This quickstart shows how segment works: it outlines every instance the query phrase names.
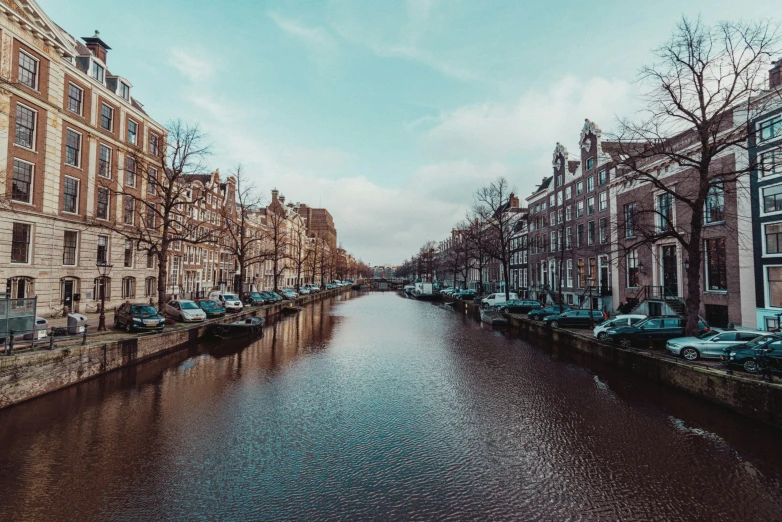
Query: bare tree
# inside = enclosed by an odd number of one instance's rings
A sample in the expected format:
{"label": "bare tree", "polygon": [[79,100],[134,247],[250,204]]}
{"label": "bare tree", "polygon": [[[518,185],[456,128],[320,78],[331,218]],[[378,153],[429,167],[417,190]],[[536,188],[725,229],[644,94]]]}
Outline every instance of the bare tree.
{"label": "bare tree", "polygon": [[221,209],[221,215],[222,227],[220,231],[222,244],[225,250],[236,259],[239,269],[241,284],[238,290],[240,299],[244,299],[244,283],[247,279],[247,271],[251,265],[261,263],[269,258],[270,253],[264,247],[265,238],[261,229],[260,216],[258,211],[261,206],[262,199],[253,184],[248,179],[243,168],[240,164],[232,174],[235,181],[235,208],[231,205],[224,205]]}
{"label": "bare tree", "polygon": [[291,261],[296,270],[296,290],[303,284],[302,275],[310,259],[313,254],[312,239],[307,236],[304,227],[300,226],[293,229],[290,240]]}
{"label": "bare tree", "polygon": [[263,234],[265,249],[264,255],[272,262],[273,282],[273,291],[278,291],[279,287],[279,279],[286,269],[291,241],[287,211],[280,205],[279,207],[275,206],[270,206],[267,210],[263,229]]}
{"label": "bare tree", "polygon": [[[151,145],[151,149],[147,155],[138,148],[125,156],[124,180],[121,185],[98,176],[98,184],[109,198],[105,200],[108,220],[93,220],[94,225],[112,230],[134,243],[137,249],[155,257],[158,265],[157,290],[159,307],[165,302],[169,255],[174,244],[195,244],[217,240],[218,234],[213,228],[204,224],[193,210],[205,197],[205,193],[193,190],[194,175],[209,173],[204,161],[211,149],[205,143],[205,136],[197,125],[190,125],[174,119],[167,127],[167,135]],[[118,220],[115,212],[110,212],[110,200],[120,201],[122,217]],[[141,179],[146,179],[146,191],[142,186]],[[99,206],[103,196],[99,193]]]}
{"label": "bare tree", "polygon": [[[660,203],[643,209],[633,218],[637,240],[625,242],[627,250],[653,244],[660,239],[671,238],[681,245],[687,265],[686,330],[689,335],[697,332],[701,298],[702,226],[709,212],[724,213],[724,197],[741,186],[740,180],[758,165],[736,160],[746,153],[750,143],[750,121],[763,112],[768,96],[763,92],[767,69],[778,42],[778,28],[770,22],[726,22],[709,28],[700,22],[683,19],[669,41],[655,52],[656,62],[642,69],[641,80],[648,88],[644,96],[645,108],[638,120],[622,120],[615,138],[618,145],[618,171],[628,183],[646,184],[657,193]],[[675,184],[661,172],[660,165],[674,165],[681,176]],[[674,203],[681,210],[674,223],[671,210]]]}
{"label": "bare tree", "polygon": [[490,244],[491,239],[486,226],[476,215],[469,215],[466,219],[466,225],[462,230],[463,237],[466,242],[465,248],[469,254],[468,261],[468,270],[475,269],[478,274],[478,293],[480,294],[484,292],[483,277],[483,271],[490,260]]}
{"label": "bare tree", "polygon": [[490,239],[487,244],[489,255],[501,263],[505,286],[506,299],[509,299],[510,287],[510,264],[512,252],[511,240],[517,225],[523,214],[517,204],[514,205],[514,194],[507,180],[503,176],[477,191],[474,196],[473,212],[483,225]]}

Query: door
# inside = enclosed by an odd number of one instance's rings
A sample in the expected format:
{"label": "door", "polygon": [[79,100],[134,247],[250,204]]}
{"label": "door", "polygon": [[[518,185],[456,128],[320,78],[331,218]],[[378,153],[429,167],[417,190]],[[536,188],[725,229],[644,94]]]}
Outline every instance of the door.
{"label": "door", "polygon": [[669,246],[662,246],[661,251],[662,285],[668,295],[678,296],[678,273],[676,249],[675,245]]}
{"label": "door", "polygon": [[65,281],[64,282],[63,299],[63,303],[68,309],[72,309],[73,294],[74,286],[74,282],[69,280]]}

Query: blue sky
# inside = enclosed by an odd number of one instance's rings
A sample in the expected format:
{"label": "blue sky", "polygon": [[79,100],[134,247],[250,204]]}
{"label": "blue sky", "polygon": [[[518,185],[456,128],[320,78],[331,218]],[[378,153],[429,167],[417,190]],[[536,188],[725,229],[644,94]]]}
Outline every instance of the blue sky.
{"label": "blue sky", "polygon": [[96,28],[110,47],[108,68],[133,82],[133,92],[153,118],[163,123],[175,117],[201,124],[214,146],[211,165],[226,174],[241,163],[265,195],[275,186],[290,200],[325,206],[334,215],[341,244],[371,264],[397,264],[429,239],[441,240],[469,208],[475,189],[504,174],[524,198],[550,169],[550,157],[557,140],[574,152],[584,117],[610,131],[617,115],[629,115],[637,106],[635,77],[640,66],[651,59],[650,50],[664,42],[682,14],[713,23],[719,20],[778,16],[780,1],[744,4],[728,0],[635,2],[418,0],[401,1],[265,1],[137,0],[131,2],[72,0],[38,0],[52,19],[76,37],[92,35]]}

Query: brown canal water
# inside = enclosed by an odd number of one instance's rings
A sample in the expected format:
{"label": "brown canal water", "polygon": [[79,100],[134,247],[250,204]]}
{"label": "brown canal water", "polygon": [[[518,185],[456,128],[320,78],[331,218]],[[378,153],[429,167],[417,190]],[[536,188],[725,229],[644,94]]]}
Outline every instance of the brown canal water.
{"label": "brown canal water", "polygon": [[596,364],[566,358],[556,350],[488,328],[444,307],[405,299],[392,292],[329,299],[268,327],[263,338],[244,343],[202,344],[20,405],[0,412],[0,520],[314,520],[318,519],[475,520],[605,519],[610,520],[772,520],[782,518],[782,434],[709,404]]}

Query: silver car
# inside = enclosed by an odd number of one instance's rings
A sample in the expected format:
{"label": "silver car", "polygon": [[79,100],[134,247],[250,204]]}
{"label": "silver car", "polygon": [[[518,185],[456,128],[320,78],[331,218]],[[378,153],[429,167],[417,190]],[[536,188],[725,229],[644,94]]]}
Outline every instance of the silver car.
{"label": "silver car", "polygon": [[681,337],[668,340],[666,347],[671,354],[682,357],[687,360],[694,361],[700,358],[719,359],[723,352],[724,348],[748,342],[760,336],[775,335],[770,332],[747,330],[730,330],[726,331],[713,329],[697,337]]}
{"label": "silver car", "polygon": [[206,320],[206,314],[194,301],[180,299],[178,300],[173,300],[166,304],[163,311],[172,318],[185,322],[198,322]]}

